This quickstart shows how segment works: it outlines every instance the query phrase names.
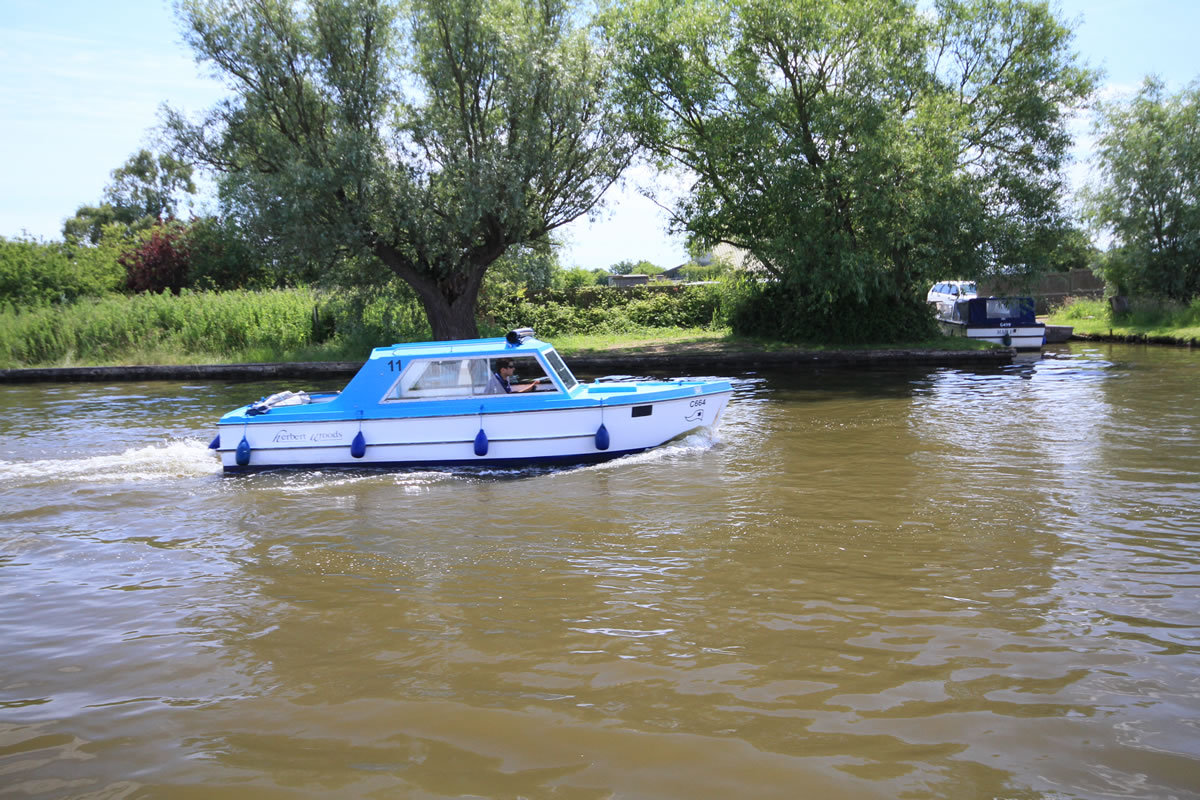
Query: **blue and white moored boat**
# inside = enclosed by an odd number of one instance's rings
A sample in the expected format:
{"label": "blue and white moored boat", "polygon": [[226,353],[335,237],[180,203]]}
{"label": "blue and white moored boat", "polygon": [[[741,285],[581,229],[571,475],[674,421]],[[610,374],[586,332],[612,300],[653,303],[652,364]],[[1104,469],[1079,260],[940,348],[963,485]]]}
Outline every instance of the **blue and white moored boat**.
{"label": "blue and white moored boat", "polygon": [[1045,343],[1046,326],[1036,320],[1034,299],[1030,297],[975,297],[950,304],[948,309],[939,308],[937,315],[939,325],[946,335],[959,336],[1010,346],[1018,350],[1040,350]]}
{"label": "blue and white moored boat", "polygon": [[493,466],[600,461],[653,448],[690,431],[716,424],[733,391],[727,380],[580,383],[550,344],[536,339],[531,329],[521,329],[497,338],[392,345],[374,349],[367,361],[341,392],[316,394],[284,392],[224,414],[211,447],[218,451],[226,473],[281,467],[476,465]]}

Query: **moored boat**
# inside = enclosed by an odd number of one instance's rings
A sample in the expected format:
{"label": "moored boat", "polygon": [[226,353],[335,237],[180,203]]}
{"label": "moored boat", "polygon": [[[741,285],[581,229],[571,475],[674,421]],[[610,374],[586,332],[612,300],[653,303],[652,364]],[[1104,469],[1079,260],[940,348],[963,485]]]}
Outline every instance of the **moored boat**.
{"label": "moored boat", "polygon": [[939,309],[937,315],[938,323],[944,333],[1010,346],[1018,350],[1040,350],[1045,343],[1046,326],[1036,320],[1034,299],[1030,297],[974,297],[951,304],[947,309]]}
{"label": "moored boat", "polygon": [[691,380],[583,383],[577,380],[550,343],[538,340],[528,328],[498,338],[403,344],[377,348],[340,393],[283,392],[226,413],[218,422],[218,435],[211,445],[219,454],[226,473],[280,467],[372,466],[393,467],[446,465],[515,466],[538,463],[573,463],[605,460],[653,448],[689,432],[716,425],[733,391],[727,380]]}
{"label": "moored boat", "polygon": [[1073,334],[1073,326],[1051,325],[1047,324],[1045,330],[1046,344],[1057,344],[1066,342],[1070,340]]}

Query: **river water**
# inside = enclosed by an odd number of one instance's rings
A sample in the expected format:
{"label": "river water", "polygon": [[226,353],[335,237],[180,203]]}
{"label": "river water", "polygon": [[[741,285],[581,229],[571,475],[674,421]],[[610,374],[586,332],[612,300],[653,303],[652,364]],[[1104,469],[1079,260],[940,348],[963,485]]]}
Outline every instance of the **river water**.
{"label": "river water", "polygon": [[737,393],[719,430],[603,466],[522,472],[306,472],[224,477],[206,446],[221,412],[277,389],[331,386],[166,383],[0,386],[0,797],[41,798],[1200,798],[1200,355],[1187,350],[1072,344],[1004,368],[800,371],[737,376]]}

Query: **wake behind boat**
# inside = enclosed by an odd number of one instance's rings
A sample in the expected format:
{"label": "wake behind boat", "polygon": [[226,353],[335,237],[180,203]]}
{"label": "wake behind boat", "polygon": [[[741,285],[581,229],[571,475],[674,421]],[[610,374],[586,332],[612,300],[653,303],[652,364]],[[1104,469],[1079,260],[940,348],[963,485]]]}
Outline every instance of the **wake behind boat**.
{"label": "wake behind boat", "polygon": [[497,338],[392,345],[374,349],[366,363],[340,393],[283,392],[225,414],[218,423],[219,433],[210,446],[218,452],[226,473],[277,467],[372,466],[393,467],[449,465],[518,466],[539,463],[575,463],[606,460],[656,447],[691,431],[716,425],[733,391],[727,380],[694,380],[579,383],[551,344],[537,339],[530,329],[519,329]]}

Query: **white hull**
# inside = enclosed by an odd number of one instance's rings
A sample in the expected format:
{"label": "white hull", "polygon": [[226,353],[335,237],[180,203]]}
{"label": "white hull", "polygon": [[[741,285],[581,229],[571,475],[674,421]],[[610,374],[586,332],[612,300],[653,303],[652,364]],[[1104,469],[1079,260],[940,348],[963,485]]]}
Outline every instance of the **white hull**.
{"label": "white hull", "polygon": [[993,327],[968,326],[963,323],[945,320],[938,320],[944,332],[953,336],[962,336],[970,339],[985,341],[1012,347],[1019,350],[1040,350],[1045,342],[1045,326]]}
{"label": "white hull", "polygon": [[[273,467],[453,465],[485,465],[602,460],[655,447],[690,431],[716,424],[730,397],[729,392],[638,403],[639,415],[633,417],[633,404],[554,410],[533,410],[445,416],[326,421],[271,421],[268,415],[252,422],[221,424],[218,452],[227,472]],[[250,449],[249,464],[238,465],[237,450],[243,436]],[[366,447],[359,459],[352,456],[352,443],[361,431]],[[486,437],[486,454],[477,456],[479,431]],[[608,435],[608,448],[600,448],[604,436],[596,436],[602,423]]]}

